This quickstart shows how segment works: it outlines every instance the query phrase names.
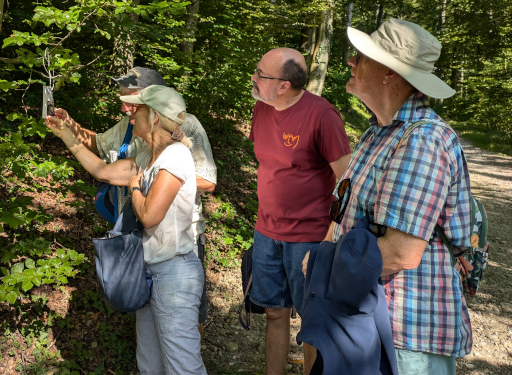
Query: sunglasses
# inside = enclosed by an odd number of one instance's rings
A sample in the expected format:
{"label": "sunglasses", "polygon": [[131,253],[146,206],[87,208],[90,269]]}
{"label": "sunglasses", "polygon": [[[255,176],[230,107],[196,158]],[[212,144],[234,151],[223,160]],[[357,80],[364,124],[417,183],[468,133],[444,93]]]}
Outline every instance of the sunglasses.
{"label": "sunglasses", "polygon": [[[351,184],[350,179],[344,179],[339,183],[338,187],[337,196],[338,194],[338,199],[332,203],[329,213],[331,220],[339,224],[340,224],[343,217],[349,201],[351,193]],[[346,197],[347,191],[348,195]]]}
{"label": "sunglasses", "polygon": [[359,64],[362,54],[361,52],[358,52],[356,55],[355,65],[357,66]]}

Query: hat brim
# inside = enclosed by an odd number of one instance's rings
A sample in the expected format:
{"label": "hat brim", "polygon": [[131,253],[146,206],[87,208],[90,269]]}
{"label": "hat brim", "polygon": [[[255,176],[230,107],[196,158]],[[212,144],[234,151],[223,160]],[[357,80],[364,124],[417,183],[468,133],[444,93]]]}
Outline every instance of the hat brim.
{"label": "hat brim", "polygon": [[122,102],[133,104],[145,104],[138,95],[124,95],[126,96],[121,96],[119,97]]}
{"label": "hat brim", "polygon": [[138,84],[136,79],[135,76],[124,76],[120,77],[111,77],[111,81],[115,83],[125,87],[129,89],[141,89],[146,88],[139,85]]}
{"label": "hat brim", "polygon": [[347,30],[348,38],[355,48],[363,54],[389,68],[396,72],[406,80],[414,87],[426,95],[438,99],[445,99],[454,95],[457,92],[439,78],[433,74],[420,71],[400,61],[384,50],[375,44],[369,35],[354,28],[348,26]]}

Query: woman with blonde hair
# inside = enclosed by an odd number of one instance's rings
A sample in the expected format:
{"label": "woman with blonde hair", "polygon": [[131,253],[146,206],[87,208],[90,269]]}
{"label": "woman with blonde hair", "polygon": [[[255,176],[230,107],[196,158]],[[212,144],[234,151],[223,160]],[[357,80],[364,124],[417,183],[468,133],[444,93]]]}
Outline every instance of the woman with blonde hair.
{"label": "woman with blonde hair", "polygon": [[134,157],[107,164],[82,145],[63,121],[54,117],[47,117],[46,124],[54,134],[61,138],[83,167],[97,179],[118,186],[128,186],[135,214],[144,226],[143,244],[146,273],[152,277],[151,297],[147,305],[136,312],[137,346],[137,362],[141,374],[206,374],[200,351],[200,337],[197,319],[204,280],[202,265],[193,252],[194,240],[191,224],[197,187],[194,164],[188,145],[189,141],[179,127],[185,120],[186,108],[182,96],[170,87],[155,85],[146,88],[137,95],[120,96],[121,101],[137,107],[133,134],[142,138],[150,147]]}

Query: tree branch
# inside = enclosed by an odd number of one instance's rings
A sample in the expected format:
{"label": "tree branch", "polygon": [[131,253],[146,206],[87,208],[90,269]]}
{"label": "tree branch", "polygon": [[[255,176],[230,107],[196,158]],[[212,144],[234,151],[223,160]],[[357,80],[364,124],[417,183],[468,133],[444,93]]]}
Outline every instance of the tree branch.
{"label": "tree branch", "polygon": [[94,14],[100,9],[104,7],[108,1],[104,1],[106,2],[101,6],[97,8],[84,17],[84,19],[71,30],[69,32],[66,36],[61,39],[57,45],[50,51],[50,55],[52,55],[55,50],[67,39],[71,36],[71,34],[79,27],[83,27],[81,26],[85,25],[85,21]]}

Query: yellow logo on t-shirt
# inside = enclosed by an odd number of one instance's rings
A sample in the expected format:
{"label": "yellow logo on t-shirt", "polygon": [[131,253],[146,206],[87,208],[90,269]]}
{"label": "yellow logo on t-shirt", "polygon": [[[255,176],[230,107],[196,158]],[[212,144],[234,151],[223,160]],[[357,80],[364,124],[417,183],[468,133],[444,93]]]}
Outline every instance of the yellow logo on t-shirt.
{"label": "yellow logo on t-shirt", "polygon": [[289,134],[283,133],[284,145],[288,147],[293,146],[292,150],[293,149],[296,148],[299,142],[299,135],[295,136],[294,136],[291,134]]}

